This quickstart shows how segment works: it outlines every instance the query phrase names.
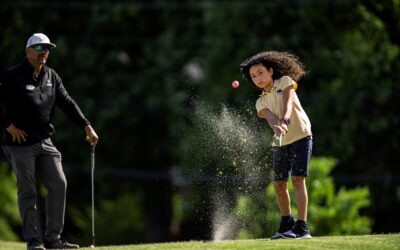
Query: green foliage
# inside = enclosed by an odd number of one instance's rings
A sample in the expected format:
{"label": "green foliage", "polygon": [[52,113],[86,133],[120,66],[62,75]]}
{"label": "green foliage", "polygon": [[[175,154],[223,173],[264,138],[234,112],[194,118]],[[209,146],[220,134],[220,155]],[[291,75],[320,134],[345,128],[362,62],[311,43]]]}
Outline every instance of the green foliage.
{"label": "green foliage", "polygon": [[[336,192],[333,178],[329,176],[335,165],[336,161],[331,158],[317,157],[313,157],[310,164],[310,174],[307,180],[307,185],[309,197],[309,224],[312,235],[318,236],[323,235],[346,235],[367,234],[371,232],[371,219],[365,216],[361,215],[362,210],[370,206],[370,194],[367,187],[360,187],[349,189],[341,188]],[[254,195],[241,196],[237,198],[236,209],[236,214],[240,222],[239,225],[244,225],[239,228],[238,238],[257,238],[272,235],[279,226],[280,218],[280,214],[275,199],[275,195],[273,185],[269,185],[266,189],[266,195],[261,199],[254,199]],[[289,184],[289,191],[291,195],[292,204],[292,210],[295,216],[297,212],[294,197],[293,185]]]}
{"label": "green foliage", "polygon": [[[101,200],[95,210],[95,218],[96,240],[97,244],[120,244],[136,242],[141,242],[144,236],[144,220],[143,211],[140,205],[143,193],[137,192],[128,194],[122,194],[117,196],[112,200]],[[86,242],[90,242],[91,230],[91,207],[86,207],[85,211],[77,208],[70,209],[70,215],[73,220],[75,225],[82,231],[83,236],[87,239]]]}
{"label": "green foliage", "polygon": [[18,211],[16,181],[15,175],[10,171],[10,166],[4,162],[0,162],[0,196],[2,200],[2,204],[0,207],[0,240],[6,240],[15,241],[20,239],[17,234],[13,231],[13,227],[20,226],[21,222]]}
{"label": "green foliage", "polygon": [[311,230],[315,231],[314,235],[348,235],[371,233],[372,220],[360,213],[371,205],[370,198],[370,193],[368,187],[359,187],[348,189],[342,187],[336,192],[333,180],[329,175],[335,166],[335,160],[328,158],[314,158],[310,164],[310,176],[307,180],[309,195],[309,216],[311,223]]}
{"label": "green foliage", "polygon": [[265,195],[260,192],[246,195],[239,195],[237,199],[237,204],[234,212],[238,219],[239,223],[238,233],[236,238],[241,239],[262,238],[270,236],[266,234],[266,230],[270,229],[277,225],[272,225],[272,223],[268,223],[268,218],[270,207],[269,202],[266,202]]}

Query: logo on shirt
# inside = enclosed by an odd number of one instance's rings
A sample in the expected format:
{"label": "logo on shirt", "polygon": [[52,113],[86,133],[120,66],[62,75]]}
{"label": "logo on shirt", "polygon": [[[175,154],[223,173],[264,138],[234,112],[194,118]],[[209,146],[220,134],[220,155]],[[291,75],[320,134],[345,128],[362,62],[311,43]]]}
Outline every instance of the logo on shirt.
{"label": "logo on shirt", "polygon": [[35,88],[35,86],[31,85],[26,85],[26,89],[30,91],[33,91]]}
{"label": "logo on shirt", "polygon": [[52,82],[51,84],[50,80],[47,80],[46,86],[48,87],[52,87]]}
{"label": "logo on shirt", "polygon": [[277,89],[276,93],[279,95],[283,94],[282,93],[282,89]]}

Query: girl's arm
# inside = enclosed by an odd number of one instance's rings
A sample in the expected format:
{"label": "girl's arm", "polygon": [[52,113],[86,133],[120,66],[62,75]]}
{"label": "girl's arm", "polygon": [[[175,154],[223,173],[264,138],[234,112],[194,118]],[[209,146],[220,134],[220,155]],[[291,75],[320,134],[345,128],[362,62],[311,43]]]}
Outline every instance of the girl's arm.
{"label": "girl's arm", "polygon": [[296,94],[293,85],[290,86],[283,90],[283,117],[281,118],[287,126],[288,125],[289,125],[285,120],[285,119],[289,119],[291,116],[292,111],[293,107],[293,101]]}
{"label": "girl's arm", "polygon": [[279,118],[274,115],[269,109],[265,108],[259,111],[259,115],[266,120],[267,120],[268,124],[270,127],[275,133],[277,135],[283,134],[284,135],[287,131],[287,127],[286,129],[280,125],[280,123]]}

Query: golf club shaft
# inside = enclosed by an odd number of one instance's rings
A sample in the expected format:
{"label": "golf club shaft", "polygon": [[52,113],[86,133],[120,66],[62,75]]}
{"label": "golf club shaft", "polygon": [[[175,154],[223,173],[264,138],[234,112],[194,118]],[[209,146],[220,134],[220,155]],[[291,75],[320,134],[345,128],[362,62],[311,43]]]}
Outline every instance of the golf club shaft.
{"label": "golf club shaft", "polygon": [[93,146],[91,146],[91,189],[92,209],[91,214],[92,212],[92,245],[95,246],[95,213],[94,209],[95,203],[94,184],[94,180],[95,162],[95,147]]}

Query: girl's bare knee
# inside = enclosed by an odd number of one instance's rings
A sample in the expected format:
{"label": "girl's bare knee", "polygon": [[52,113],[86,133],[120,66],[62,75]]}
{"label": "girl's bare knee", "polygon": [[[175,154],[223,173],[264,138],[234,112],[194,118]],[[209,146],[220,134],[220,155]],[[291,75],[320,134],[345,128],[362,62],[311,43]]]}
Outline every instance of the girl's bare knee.
{"label": "girl's bare knee", "polygon": [[286,181],[275,181],[274,183],[274,187],[276,192],[285,192],[287,188],[288,184],[288,182]]}
{"label": "girl's bare knee", "polygon": [[305,182],[305,177],[301,176],[293,176],[292,178],[292,182],[294,187],[299,186],[303,186]]}

